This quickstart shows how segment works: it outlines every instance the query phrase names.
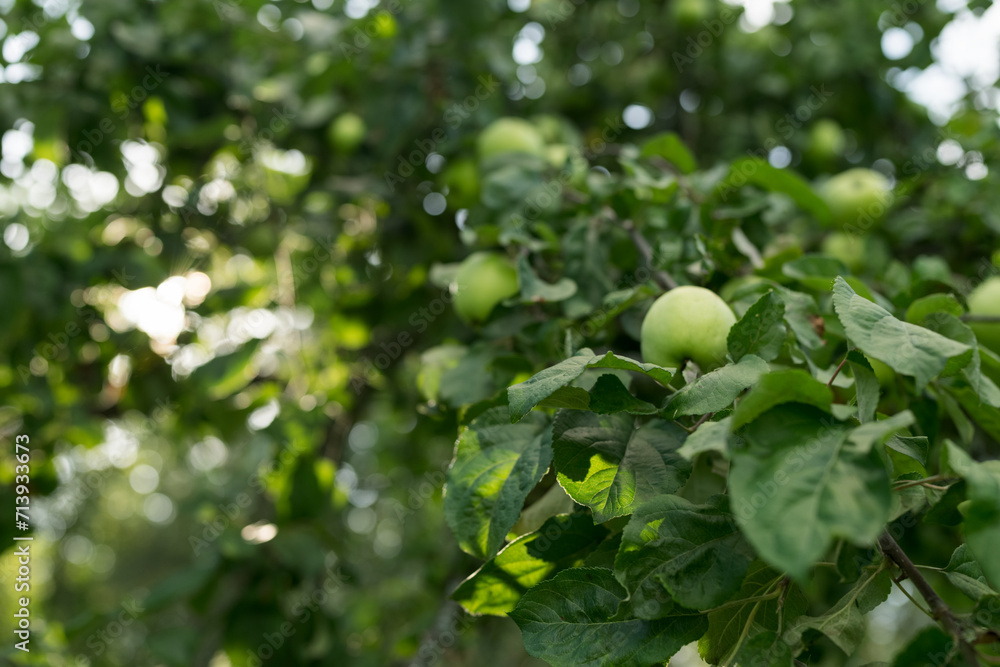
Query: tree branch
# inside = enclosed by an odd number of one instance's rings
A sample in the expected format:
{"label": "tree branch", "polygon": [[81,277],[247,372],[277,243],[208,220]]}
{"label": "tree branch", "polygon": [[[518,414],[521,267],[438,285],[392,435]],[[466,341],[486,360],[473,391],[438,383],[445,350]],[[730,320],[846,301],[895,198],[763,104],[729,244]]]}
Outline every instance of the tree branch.
{"label": "tree branch", "polygon": [[981,315],[966,313],[959,318],[964,322],[983,323],[1000,323],[1000,315]]}
{"label": "tree branch", "polygon": [[884,554],[895,563],[900,569],[914,584],[928,604],[935,619],[939,621],[954,640],[958,649],[965,660],[971,665],[978,665],[978,658],[974,647],[964,638],[960,624],[951,609],[934,590],[918,569],[888,532],[884,532],[879,538],[879,545]]}
{"label": "tree branch", "polygon": [[674,279],[669,274],[664,271],[655,269],[653,265],[653,250],[636,226],[632,220],[626,220],[622,222],[623,227],[629,232],[631,238],[646,266],[650,271],[655,281],[666,291],[677,287],[678,285]]}

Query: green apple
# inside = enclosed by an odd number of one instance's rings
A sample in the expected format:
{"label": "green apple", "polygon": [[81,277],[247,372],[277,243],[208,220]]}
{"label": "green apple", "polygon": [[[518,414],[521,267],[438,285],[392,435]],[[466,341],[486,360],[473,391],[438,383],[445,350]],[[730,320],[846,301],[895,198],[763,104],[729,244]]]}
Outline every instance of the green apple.
{"label": "green apple", "polygon": [[481,132],[477,141],[477,149],[480,160],[484,161],[502,154],[516,152],[530,154],[545,158],[545,141],[537,129],[529,122],[519,118],[507,117],[496,120]]}
{"label": "green apple", "polygon": [[698,25],[703,21],[709,18],[712,12],[712,8],[707,0],[673,0],[669,5],[672,11],[673,17],[679,24],[686,28]]}
{"label": "green apple", "polygon": [[818,162],[826,162],[835,158],[843,153],[846,142],[845,134],[838,123],[829,119],[821,119],[814,124],[810,130],[806,152],[810,158]]}
{"label": "green apple", "polygon": [[519,286],[516,270],[506,257],[496,252],[475,252],[465,259],[460,266],[455,276],[454,309],[465,322],[484,322],[497,304],[519,292]]}
{"label": "green apple", "polygon": [[862,237],[841,232],[834,232],[826,237],[821,244],[821,252],[830,257],[840,260],[854,273],[862,273],[866,267],[866,245]]}
{"label": "green apple", "polygon": [[348,112],[340,115],[331,123],[328,129],[328,137],[332,145],[339,151],[345,153],[352,153],[363,141],[367,131],[366,125],[363,119],[355,113]]}
{"label": "green apple", "polygon": [[866,231],[879,223],[885,215],[894,200],[888,179],[879,172],[864,168],[853,168],[832,177],[822,186],[820,193],[830,208],[834,225],[849,227],[862,232]]}
{"label": "green apple", "polygon": [[480,184],[478,167],[472,159],[460,159],[448,167],[442,176],[443,183],[449,188],[448,200],[459,208],[472,208],[479,200]]}
{"label": "green apple", "polygon": [[666,367],[679,368],[686,359],[692,359],[702,371],[708,371],[724,364],[727,351],[727,337],[730,329],[737,320],[729,306],[717,295],[708,289],[692,286],[683,286],[672,289],[657,299],[645,316],[640,331],[642,355],[645,361]]}
{"label": "green apple", "polygon": [[[990,316],[1000,316],[1000,276],[994,276],[988,278],[978,285],[969,295],[967,299],[969,313],[973,315]],[[1000,322],[969,322],[970,326],[973,330],[980,344],[999,354],[1000,354]]]}

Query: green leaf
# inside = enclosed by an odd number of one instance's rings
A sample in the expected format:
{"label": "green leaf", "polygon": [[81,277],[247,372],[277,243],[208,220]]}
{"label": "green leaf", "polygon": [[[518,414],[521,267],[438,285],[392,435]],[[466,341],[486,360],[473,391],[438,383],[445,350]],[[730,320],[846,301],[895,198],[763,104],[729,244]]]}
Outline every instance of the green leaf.
{"label": "green leaf", "polygon": [[883,308],[859,296],[842,278],[838,277],[835,282],[833,299],[836,312],[853,344],[869,356],[884,362],[897,372],[915,377],[918,392],[933,378],[941,373],[952,358],[965,356],[966,360],[971,359],[972,350],[969,346],[951,340],[929,330],[898,320]]}
{"label": "green leaf", "polygon": [[458,439],[454,459],[447,475],[444,502],[445,517],[463,550],[484,560],[491,558],[502,546],[507,534],[518,519],[525,499],[548,469],[552,455],[551,427],[542,415],[535,415],[521,423],[512,426],[506,406],[489,409],[475,419],[463,430]]}
{"label": "green leaf", "polygon": [[801,581],[837,536],[862,545],[873,544],[889,517],[892,498],[887,474],[877,451],[861,451],[849,441],[850,430],[812,406],[784,405],[770,410],[742,430],[742,443],[734,443],[731,449],[732,466],[729,475],[732,509],[742,530],[762,558]]}
{"label": "green leaf", "polygon": [[[942,383],[944,389],[947,393],[940,396],[943,403],[945,398],[951,398],[962,408],[981,428],[995,440],[1000,442],[1000,411],[990,405],[971,387],[963,383],[951,382],[946,384]],[[970,442],[973,429],[970,423],[970,436],[964,440]],[[982,378],[988,382],[987,378]]]}
{"label": "green leaf", "polygon": [[621,412],[647,415],[657,413],[657,407],[632,395],[616,375],[606,374],[599,377],[590,393],[589,410],[601,414],[609,414]]}
{"label": "green leaf", "polygon": [[664,385],[668,384],[673,379],[673,371],[650,363],[643,363],[609,352],[604,355],[596,357],[594,361],[590,363],[589,368],[601,368],[625,370],[643,373]]}
{"label": "green leaf", "polygon": [[[946,368],[944,375],[953,374],[961,370],[961,374],[975,395],[971,400],[959,400],[963,403],[980,404],[993,408],[1000,408],[1000,388],[981,371],[982,357],[974,331],[955,316],[949,313],[936,313],[925,322],[928,328],[950,339],[969,346],[973,351],[971,360],[964,364],[952,363],[950,370]],[[997,415],[996,419],[1000,419],[1000,414],[993,410],[992,414]]]}
{"label": "green leaf", "polygon": [[774,631],[761,632],[750,639],[742,646],[737,654],[736,663],[742,667],[793,667],[793,658],[790,647],[784,641],[780,640]]}
{"label": "green leaf", "polygon": [[914,324],[922,324],[927,317],[934,314],[947,313],[959,318],[964,313],[964,309],[953,294],[932,294],[918,299],[910,304],[905,314],[905,321]]}
{"label": "green leaf", "polygon": [[[673,376],[671,371],[655,365],[638,362],[609,352],[604,355],[596,355],[588,348],[583,348],[573,356],[551,367],[541,371],[524,382],[511,386],[508,391],[511,421],[516,422],[523,418],[534,406],[580,377],[587,368],[604,368],[634,371],[643,373],[665,385],[669,383]],[[579,401],[579,395],[575,400]]]}
{"label": "green leaf", "polygon": [[786,194],[803,209],[809,212],[821,222],[828,222],[831,217],[829,208],[823,199],[816,194],[807,181],[793,171],[786,169],[778,169],[770,165],[766,160],[754,157],[740,159],[733,162],[730,169],[730,174],[725,183],[731,187],[749,181],[773,192],[780,192]]}
{"label": "green leaf", "polygon": [[424,398],[429,401],[438,401],[442,377],[445,372],[457,366],[461,358],[465,356],[468,349],[460,345],[449,344],[434,347],[422,352],[420,370],[417,377],[417,386]]}
{"label": "green leaf", "polygon": [[811,405],[829,412],[833,397],[830,388],[818,381],[805,371],[800,369],[786,369],[765,374],[739,403],[734,411],[732,427],[734,431],[749,423],[775,406],[785,403],[799,403]]}
{"label": "green leaf", "polygon": [[709,630],[699,644],[700,651],[705,661],[711,664],[718,664],[735,651],[745,628],[750,639],[763,632],[775,633],[807,611],[808,604],[800,589],[794,583],[790,583],[783,604],[779,605],[778,597],[783,576],[758,559],[751,564],[738,593],[729,601],[717,610],[708,613]]}
{"label": "green leaf", "polygon": [[848,364],[853,374],[855,381],[856,400],[858,411],[858,420],[863,423],[872,421],[877,410],[880,394],[880,385],[872,367],[868,360],[856,350],[851,350],[848,355]]}
{"label": "green leaf", "polygon": [[756,355],[748,354],[735,364],[730,364],[708,373],[682,388],[670,398],[663,411],[664,416],[671,419],[681,416],[706,414],[728,408],[742,391],[754,384],[768,369],[767,363]]}
{"label": "green leaf", "polygon": [[553,578],[534,587],[523,596],[510,616],[521,629],[524,644],[529,654],[546,661],[554,667],[644,666],[664,662],[685,645],[695,640],[706,631],[705,616],[689,614],[654,620],[643,620],[630,618],[611,620],[626,597],[626,592],[616,580],[610,570],[598,568],[577,568],[562,571]]}
{"label": "green leaf", "polygon": [[752,354],[766,361],[772,361],[779,355],[787,333],[783,320],[785,309],[784,302],[776,292],[770,291],[753,304],[736,324],[730,330],[728,337],[728,349],[734,360],[738,362],[745,355]]}
{"label": "green leaf", "polygon": [[898,431],[908,427],[915,423],[915,416],[909,410],[905,410],[883,420],[865,423],[851,431],[848,440],[856,446],[859,452],[868,452],[877,444],[883,443],[892,435]]}
{"label": "green leaf", "polygon": [[217,356],[196,370],[193,375],[201,384],[210,400],[218,401],[228,397],[243,389],[257,377],[258,370],[253,358],[261,341],[255,339],[248,342],[232,353],[222,356]]}
{"label": "green leaf", "polygon": [[979,563],[988,582],[994,590],[1000,590],[1000,558],[996,558],[1000,550],[1000,461],[994,460],[981,463],[974,461],[970,456],[951,441],[945,441],[945,447],[942,452],[943,461],[942,468],[953,471],[964,478],[967,484],[967,499],[971,502],[966,513],[964,527],[968,548]]}
{"label": "green leaf", "polygon": [[684,444],[678,451],[680,455],[689,460],[693,460],[697,455],[707,451],[718,451],[728,458],[728,439],[731,432],[731,424],[732,420],[731,415],[716,422],[710,421],[704,423],[688,436]]}
{"label": "green leaf", "polygon": [[695,159],[689,150],[677,134],[672,132],[665,132],[654,136],[645,142],[641,148],[640,157],[660,156],[673,164],[684,174],[692,173],[697,167]]}
{"label": "green leaf", "polygon": [[608,536],[607,528],[595,525],[591,517],[585,513],[553,515],[538,530],[519,537],[508,545],[461,584],[451,596],[469,612],[475,614],[504,615],[513,610],[518,601],[527,590],[561,570],[582,565],[586,556]]}
{"label": "green leaf", "polygon": [[590,408],[590,402],[591,396],[589,392],[582,388],[577,386],[566,386],[558,389],[546,398],[542,399],[538,404],[538,407],[559,409],[561,408],[586,410]]}
{"label": "green leaf", "polygon": [[559,482],[574,500],[592,509],[597,522],[602,523],[614,517],[631,513],[634,507],[660,494],[674,492],[681,488],[691,472],[691,464],[677,453],[687,433],[677,425],[660,420],[649,422],[636,430],[635,418],[621,413],[613,415],[597,415],[589,412],[565,410],[558,413],[554,426],[554,458]]}
{"label": "green leaf", "polygon": [[801,346],[809,350],[822,348],[825,342],[816,331],[815,324],[821,320],[815,299],[807,294],[782,287],[777,287],[776,290],[781,297],[785,304],[785,311],[784,320]]}
{"label": "green leaf", "polygon": [[927,437],[908,437],[895,435],[886,441],[886,446],[899,453],[909,457],[915,460],[923,466],[926,466],[929,452],[929,442]]}
{"label": "green leaf", "polygon": [[961,544],[953,553],[948,564],[943,572],[951,584],[960,590],[972,600],[977,601],[986,596],[998,594],[987,582],[980,563],[971,555],[966,544]]}
{"label": "green leaf", "polygon": [[517,266],[518,280],[520,288],[520,297],[523,303],[547,303],[563,301],[574,295],[577,290],[577,283],[569,278],[565,277],[552,284],[546,282],[539,278],[532,268],[526,255],[522,255],[518,260]]}
{"label": "green leaf", "polygon": [[892,587],[892,580],[887,570],[880,564],[867,567],[862,571],[862,575],[854,585],[830,610],[819,616],[802,616],[783,633],[783,638],[792,648],[796,654],[804,645],[806,632],[812,630],[820,632],[825,635],[837,646],[848,655],[852,655],[859,645],[864,636],[865,624],[863,616],[887,599]]}
{"label": "green leaf", "polygon": [[[898,655],[893,663],[893,667],[939,667],[943,664],[953,665],[957,667],[958,663],[954,661],[943,662],[946,657],[953,653],[954,645],[954,640],[938,626],[931,626],[921,630]],[[964,667],[964,661],[960,661]]]}
{"label": "green leaf", "polygon": [[828,289],[831,281],[839,275],[844,275],[848,274],[848,268],[842,261],[828,256],[817,254],[808,254],[785,263],[782,267],[782,273],[788,277],[821,289]]}
{"label": "green leaf", "polygon": [[748,567],[754,559],[754,553],[740,533],[729,511],[726,496],[715,496],[704,505],[697,505],[677,496],[663,495],[637,507],[624,531],[621,546],[615,562],[616,576],[630,593],[630,601],[636,615],[645,618],[659,618],[672,609],[672,601],[689,609],[706,609],[720,605],[738,591]]}

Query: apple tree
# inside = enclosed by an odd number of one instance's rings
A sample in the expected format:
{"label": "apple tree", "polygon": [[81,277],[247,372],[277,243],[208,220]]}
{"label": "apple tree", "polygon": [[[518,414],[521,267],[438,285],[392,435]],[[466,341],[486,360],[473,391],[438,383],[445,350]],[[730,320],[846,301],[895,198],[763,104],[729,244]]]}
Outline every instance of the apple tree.
{"label": "apple tree", "polygon": [[[452,595],[471,614],[507,615],[519,626],[527,652],[556,666],[661,664],[691,641],[710,665],[790,665],[855,654],[864,636],[865,618],[907,579],[913,584],[910,600],[935,621],[902,647],[895,664],[985,665],[1000,657],[1000,470],[995,459],[1000,435],[1000,359],[996,343],[996,269],[984,259],[970,267],[903,253],[884,263],[867,262],[865,254],[898,204],[886,175],[859,167],[817,183],[755,157],[703,166],[677,135],[667,131],[634,144],[572,144],[563,163],[548,161],[521,129],[499,123],[484,131],[492,150],[479,161],[483,195],[462,228],[472,259],[436,268],[437,279],[461,295],[478,279],[477,297],[476,341],[428,350],[421,373],[426,399],[458,409],[461,425],[445,487],[444,514],[461,549],[483,562]],[[492,262],[505,251],[518,287],[480,263],[488,248]],[[854,257],[836,252],[829,238],[844,239]],[[512,133],[503,151],[496,150],[500,131]],[[470,307],[455,299],[460,315]]]}

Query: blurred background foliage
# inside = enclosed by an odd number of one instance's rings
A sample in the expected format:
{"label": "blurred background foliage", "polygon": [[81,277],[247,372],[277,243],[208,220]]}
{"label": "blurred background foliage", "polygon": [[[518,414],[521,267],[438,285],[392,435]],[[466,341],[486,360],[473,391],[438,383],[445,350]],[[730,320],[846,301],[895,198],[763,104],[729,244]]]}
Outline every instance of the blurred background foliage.
{"label": "blurred background foliage", "polygon": [[[705,167],[751,154],[817,179],[855,165],[872,166],[893,178],[901,198],[881,237],[896,256],[940,255],[975,276],[975,261],[994,252],[1000,224],[995,80],[973,66],[943,79],[939,37],[955,22],[997,21],[989,2],[760,2],[584,0],[171,0],[0,0],[0,222],[5,242],[0,248],[0,434],[29,434],[34,449],[31,517],[36,531],[31,588],[35,633],[30,657],[2,646],[3,661],[47,665],[254,665],[254,653],[280,665],[408,664],[531,665],[514,625],[500,618],[458,623],[453,643],[436,634],[454,612],[446,594],[476,564],[460,553],[442,520],[441,486],[456,434],[455,394],[485,398],[534,367],[522,357],[441,347],[478,338],[449,308],[439,268],[501,238],[502,183],[480,183],[475,160],[476,133],[499,116],[558,115],[538,125],[587,149],[590,162],[605,165],[617,146],[672,129]],[[13,451],[0,453],[1,505],[12,507]],[[909,617],[876,614],[881,643],[891,643]],[[13,612],[11,550],[6,548],[0,616]],[[634,251],[619,243],[612,253],[620,265],[635,264]],[[2,523],[0,545],[11,545],[12,525]]]}

